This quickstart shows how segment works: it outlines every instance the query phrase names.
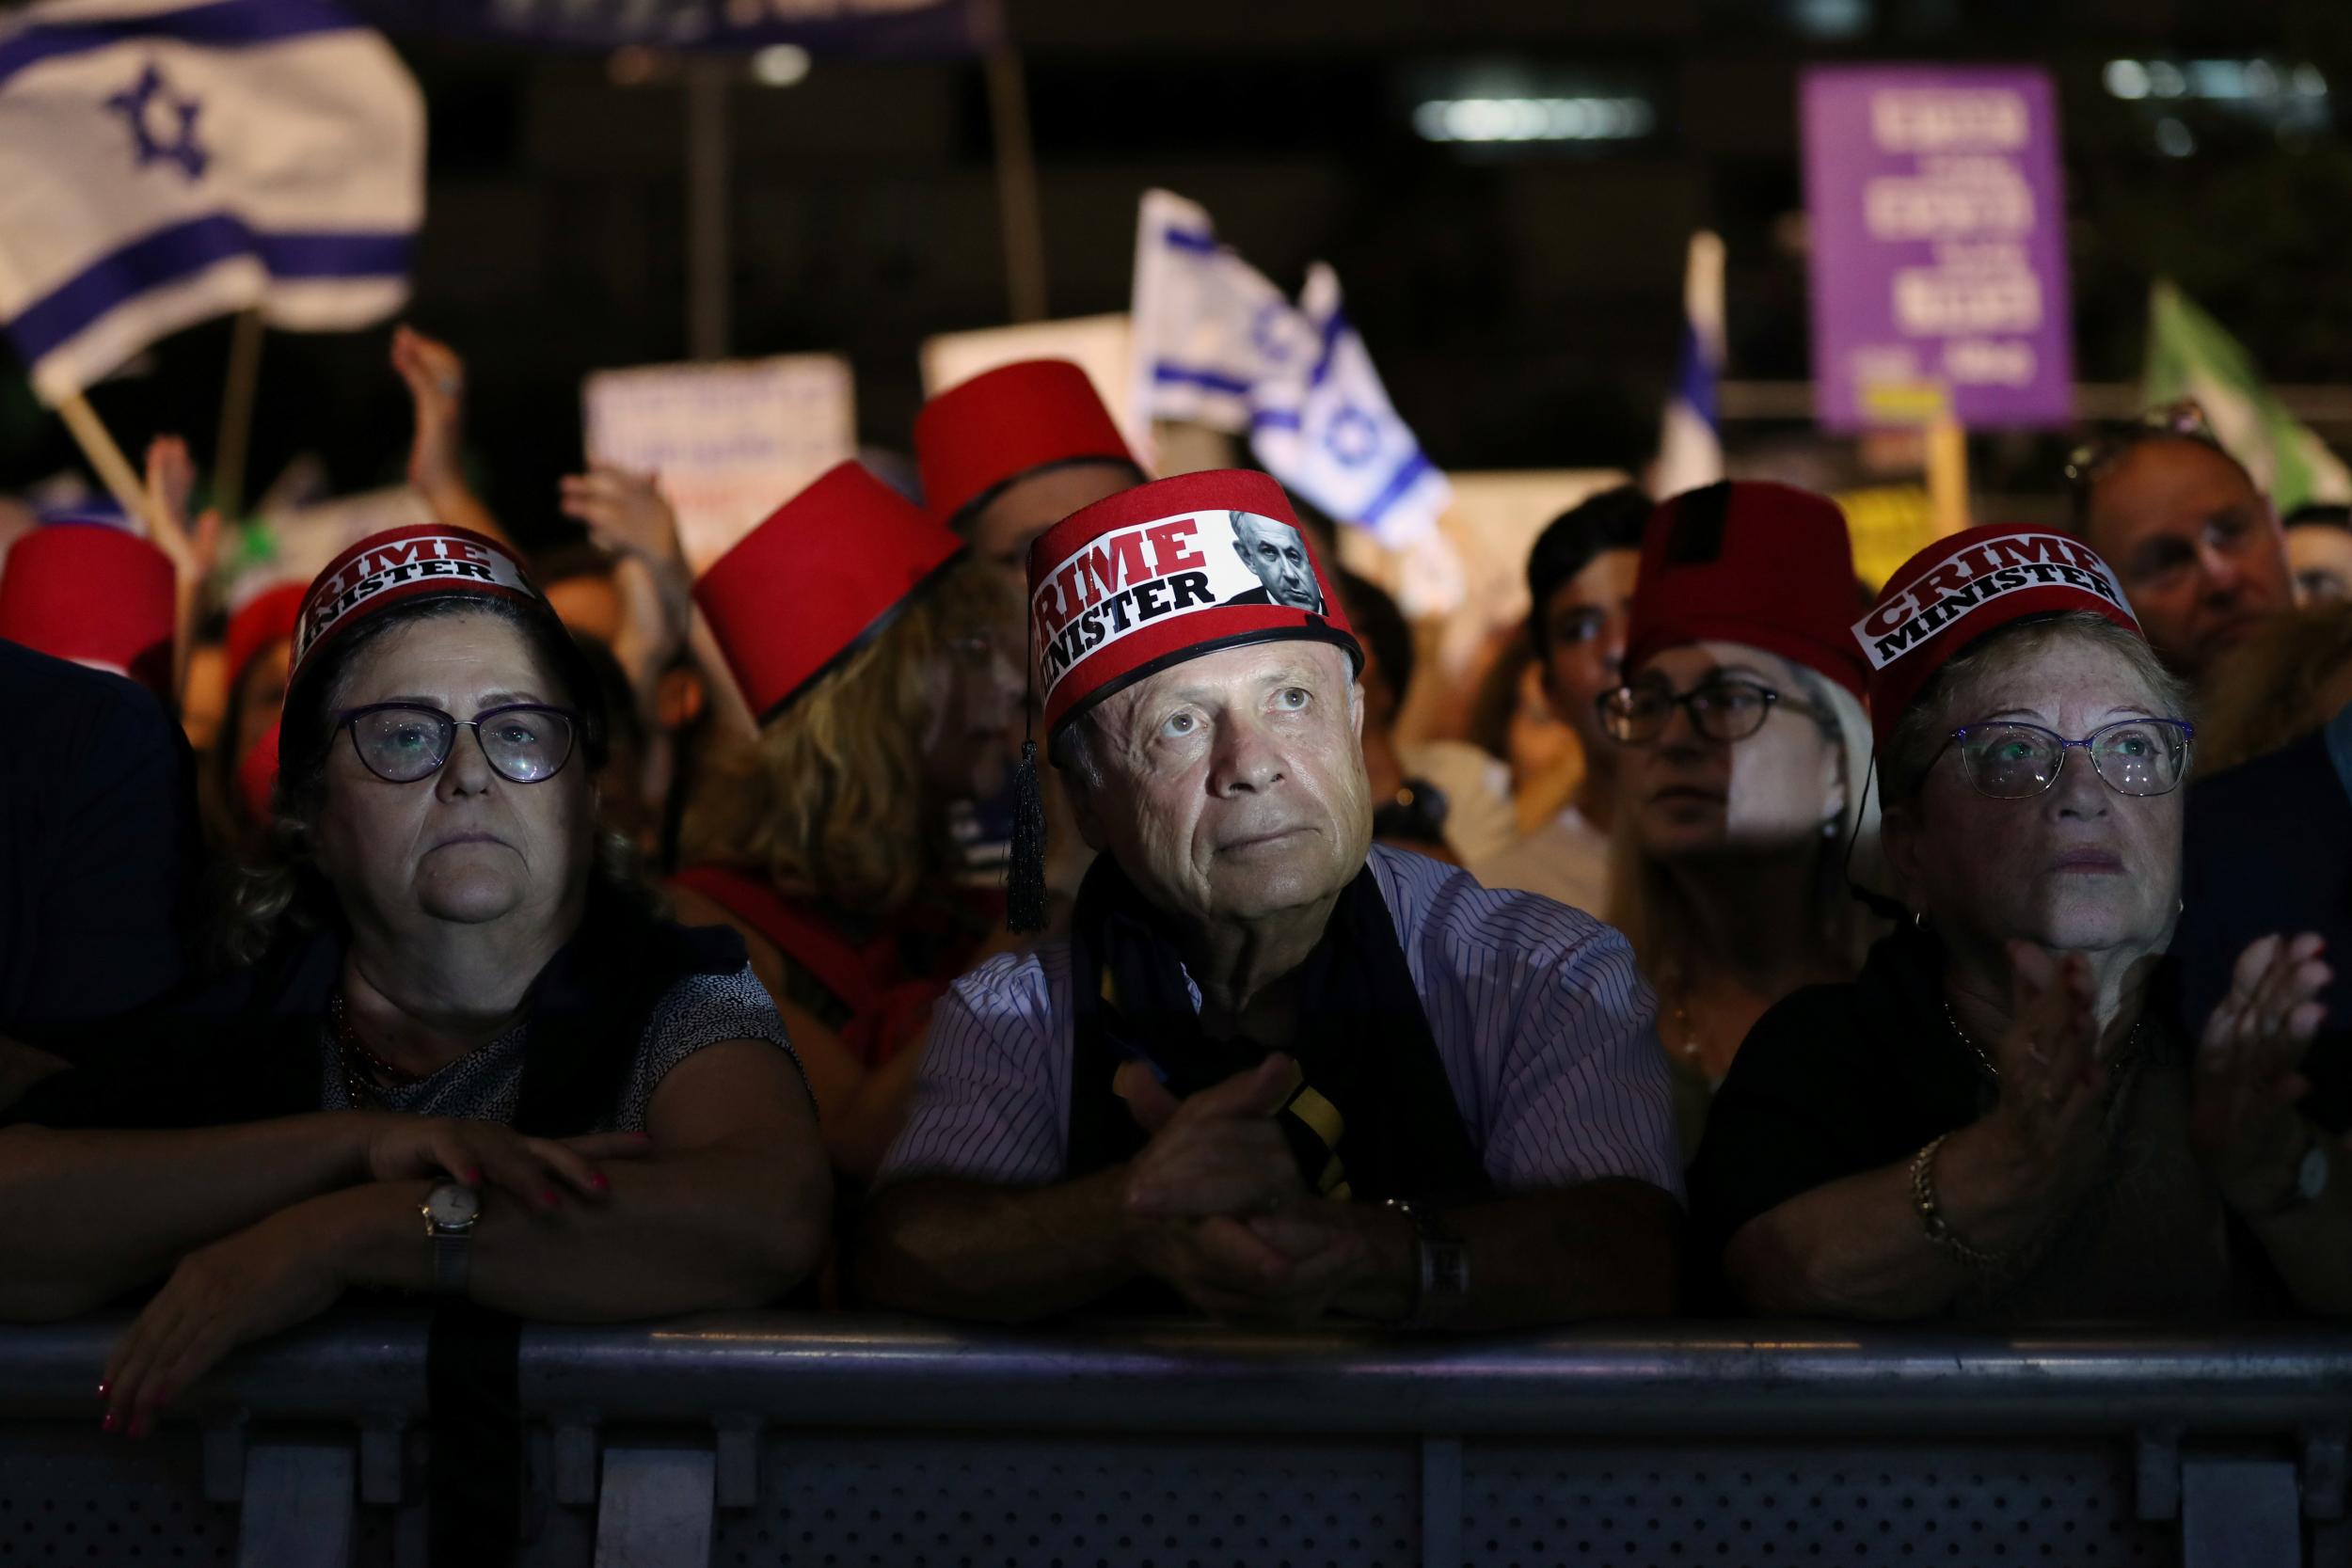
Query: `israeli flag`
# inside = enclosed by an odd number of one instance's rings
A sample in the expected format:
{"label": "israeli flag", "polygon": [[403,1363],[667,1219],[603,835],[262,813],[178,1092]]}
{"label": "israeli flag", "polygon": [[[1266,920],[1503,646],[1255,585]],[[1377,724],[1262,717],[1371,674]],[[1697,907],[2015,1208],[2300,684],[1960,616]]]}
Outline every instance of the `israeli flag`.
{"label": "israeli flag", "polygon": [[1314,347],[1312,355],[1277,367],[1255,389],[1251,432],[1253,451],[1276,478],[1334,518],[1362,526],[1390,547],[1403,548],[1431,535],[1452,498],[1451,486],[1393,408],[1361,338],[1344,311],[1341,288],[1333,269],[1319,261],[1310,268],[1297,313]]}
{"label": "israeli flag", "polygon": [[1676,385],[1667,401],[1650,493],[1667,498],[1718,482],[1724,478],[1716,388],[1724,360],[1724,244],[1717,234],[1702,230],[1692,235],[1686,266],[1685,314]]}
{"label": "israeli flag", "polygon": [[326,0],[42,0],[0,19],[0,316],[41,398],[53,405],[109,373],[161,337],[203,319],[257,306],[271,325],[299,330],[347,330],[379,322],[402,306],[423,206],[424,103],[416,85],[387,42]]}
{"label": "israeli flag", "polygon": [[1199,205],[1165,190],[1150,190],[1141,202],[1131,317],[1134,386],[1131,405],[1139,420],[1160,419],[1198,423],[1236,436],[1250,431],[1256,388],[1285,365],[1302,363],[1313,351],[1311,336],[1294,306],[1278,288],[1216,239],[1208,213]]}

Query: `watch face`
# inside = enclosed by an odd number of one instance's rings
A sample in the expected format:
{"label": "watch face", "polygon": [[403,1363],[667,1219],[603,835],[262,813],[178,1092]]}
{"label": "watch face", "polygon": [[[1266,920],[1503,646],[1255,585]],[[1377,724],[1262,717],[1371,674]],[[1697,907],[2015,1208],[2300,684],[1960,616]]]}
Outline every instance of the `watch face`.
{"label": "watch face", "polygon": [[2298,1167],[2296,1188],[2297,1197],[2306,1202],[2316,1200],[2325,1193],[2330,1172],[2330,1160],[2325,1140],[2314,1142],[2304,1156]]}
{"label": "watch face", "polygon": [[470,1225],[478,1216],[480,1210],[480,1196],[473,1189],[454,1183],[443,1183],[431,1190],[423,1207],[428,1221],[436,1227],[463,1227]]}

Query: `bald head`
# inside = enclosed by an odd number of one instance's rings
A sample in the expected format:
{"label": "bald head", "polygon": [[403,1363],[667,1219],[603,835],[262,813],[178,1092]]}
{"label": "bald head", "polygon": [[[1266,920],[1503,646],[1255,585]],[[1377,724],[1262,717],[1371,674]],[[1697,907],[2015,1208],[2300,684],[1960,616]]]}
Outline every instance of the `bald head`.
{"label": "bald head", "polygon": [[2284,612],[2293,605],[2283,535],[2267,501],[2237,462],[2209,444],[2196,439],[2161,437],[2139,441],[2099,470],[2087,497],[2081,530],[2087,541],[2114,568],[2151,642],[2174,671],[2191,679],[2270,616]]}

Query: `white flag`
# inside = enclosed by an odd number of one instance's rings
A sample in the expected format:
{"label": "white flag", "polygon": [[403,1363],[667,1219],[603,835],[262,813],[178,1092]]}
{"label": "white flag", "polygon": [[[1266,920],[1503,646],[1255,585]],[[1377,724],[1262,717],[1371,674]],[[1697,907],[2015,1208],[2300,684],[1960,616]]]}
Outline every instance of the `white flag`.
{"label": "white flag", "polygon": [[1141,202],[1132,307],[1134,407],[1138,421],[1159,419],[1195,422],[1235,435],[1250,430],[1255,388],[1279,367],[1303,360],[1313,349],[1296,310],[1282,292],[1219,242],[1205,209],[1169,192],[1151,189]]}
{"label": "white flag", "polygon": [[1719,482],[1724,477],[1717,406],[1717,385],[1726,354],[1724,297],[1724,245],[1718,235],[1703,230],[1691,237],[1686,269],[1685,317],[1676,384],[1667,402],[1650,489],[1654,496],[1669,497]]}
{"label": "white flag", "polygon": [[1339,280],[1327,264],[1311,266],[1298,309],[1314,351],[1274,368],[1257,388],[1252,424],[1252,450],[1276,478],[1336,519],[1364,527],[1391,547],[1403,547],[1435,533],[1438,517],[1451,500],[1451,487],[1392,406],[1360,337],[1344,311]]}
{"label": "white flag", "polygon": [[0,19],[0,315],[42,399],[55,404],[111,372],[161,337],[206,318],[257,306],[272,325],[300,330],[344,330],[378,322],[401,307],[423,206],[424,104],[416,85],[385,40],[326,0],[43,0]]}

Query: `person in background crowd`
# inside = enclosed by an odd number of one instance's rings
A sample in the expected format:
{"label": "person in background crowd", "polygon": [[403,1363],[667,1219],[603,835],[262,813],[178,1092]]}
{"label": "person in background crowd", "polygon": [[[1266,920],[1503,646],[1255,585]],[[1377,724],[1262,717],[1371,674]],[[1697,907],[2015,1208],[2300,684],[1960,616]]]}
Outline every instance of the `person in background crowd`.
{"label": "person in background crowd", "polygon": [[[1243,602],[1257,581],[1225,548],[1227,510],[1295,526],[1279,485],[1259,473],[1214,470],[1143,485],[1077,513],[1040,540],[1029,562],[1041,619],[1040,683],[1051,752],[1071,781],[1077,818],[1097,850],[1067,938],[993,959],[957,983],[938,1010],[909,1120],[878,1181],[858,1253],[866,1294],[882,1307],[1004,1321],[1025,1321],[1100,1303],[1296,1323],[1334,1310],[1391,1323],[1473,1328],[1666,1310],[1673,1297],[1679,1181],[1663,1068],[1650,1045],[1650,1008],[1622,941],[1589,917],[1527,895],[1488,893],[1458,870],[1372,845],[1354,640],[1320,570],[1328,619],[1285,605]],[[1090,612],[1070,585],[1100,560],[1120,561],[1136,604],[1159,606],[1145,634],[1082,642]]]}
{"label": "person in background crowd", "polygon": [[721,765],[689,812],[685,849],[690,867],[675,879],[677,913],[691,925],[724,921],[743,933],[755,970],[779,1002],[803,1007],[841,1038],[803,1051],[831,1154],[844,1172],[870,1175],[899,1123],[930,1005],[996,928],[996,910],[948,887],[947,805],[1002,788],[1022,690],[1012,655],[996,641],[1007,617],[1001,578],[964,545],[853,463],[843,463],[788,501],[712,566],[694,590],[746,700],[763,721],[756,745]]}
{"label": "person in background crowd", "polygon": [[2325,725],[2352,697],[2352,602],[2325,602],[2271,619],[2217,661],[2199,705],[2198,756],[2201,772],[2217,773],[2278,750]]}
{"label": "person in background crowd", "polygon": [[713,673],[701,668],[689,647],[692,631],[691,579],[675,514],[653,475],[599,466],[561,481],[560,509],[587,529],[590,546],[565,553],[579,565],[569,571],[560,560],[550,598],[579,636],[584,627],[604,639],[624,677],[641,741],[630,787],[644,814],[639,835],[651,861],[666,868],[675,863],[686,802],[691,800]]}
{"label": "person in background crowd", "polygon": [[2292,608],[2293,593],[2283,535],[2277,517],[2244,466],[2219,444],[2195,403],[2185,402],[2152,411],[2144,420],[2076,450],[2067,467],[2074,531],[2112,564],[2150,642],[2176,673],[2200,685],[2211,662],[2269,618]]}
{"label": "person in background crowd", "polygon": [[2314,502],[2299,506],[2283,519],[2284,541],[2296,602],[2308,606],[2330,605],[2352,598],[2352,508],[2342,504]]}
{"label": "person in background crowd", "polygon": [[1416,661],[1411,629],[1392,598],[1374,583],[1342,570],[1333,574],[1341,602],[1366,655],[1359,679],[1364,694],[1363,752],[1375,810],[1375,839],[1460,863],[1496,852],[1517,834],[1506,767],[1498,758],[1466,742],[1437,739],[1399,745],[1393,732],[1401,702],[1414,676]]}
{"label": "person in background crowd", "polygon": [[0,1148],[0,1315],[22,1320],[71,1316],[168,1275],[118,1343],[101,1382],[106,1426],[137,1433],[230,1349],[317,1314],[353,1285],[441,1293],[518,1315],[578,1320],[634,1318],[771,1301],[803,1278],[825,1242],[829,1180],[805,1088],[780,1024],[731,932],[690,932],[656,920],[595,863],[596,774],[605,721],[575,648],[511,555],[488,538],[435,524],[389,531],[356,545],[319,576],[306,603],[284,717],[278,863],[255,875],[238,912],[249,966],[169,1011],[126,1022],[109,1046],[35,1085],[7,1110]]}
{"label": "person in background crowd", "polygon": [[914,420],[914,443],[927,511],[935,520],[968,540],[977,558],[998,572],[1014,601],[1024,600],[1029,545],[1070,514],[1146,478],[1083,369],[1069,360],[1022,361],[984,372],[930,398]]}
{"label": "person in background crowd", "polygon": [[1488,887],[1525,889],[1577,908],[1597,911],[1605,908],[1609,845],[1614,816],[1617,752],[1601,727],[1599,703],[1619,683],[1645,525],[1654,506],[1640,487],[1629,484],[1599,492],[1554,519],[1537,538],[1526,568],[1531,600],[1529,626],[1544,698],[1554,717],[1574,730],[1585,763],[1572,798],[1549,821],[1499,852],[1469,862],[1474,876]]}
{"label": "person in background crowd", "polygon": [[1851,978],[1875,930],[1874,917],[1849,894],[1850,863],[1867,881],[1876,863],[1877,811],[1865,787],[1870,741],[1860,696],[1867,672],[1847,631],[1853,611],[1851,551],[1842,513],[1826,498],[1773,483],[1724,483],[1684,493],[1659,506],[1646,523],[1620,686],[1603,697],[1602,725],[1619,752],[1610,909],[1661,994],[1661,1041],[1675,1067],[1685,1152],[1694,1151],[1710,1094],[1763,1011],[1802,985]]}
{"label": "person in background crowd", "polygon": [[1730,1287],[1756,1310],[1891,1319],[2107,1317],[2262,1311],[2276,1304],[2273,1271],[2295,1304],[2328,1312],[2352,1311],[2352,1182],[2331,1180],[2329,1145],[2351,1105],[2297,1102],[2296,1063],[2317,1022],[2328,973],[2316,938],[2266,935],[2236,955],[2227,993],[2194,1043],[2172,1012],[2161,958],[2180,908],[2182,803],[2193,732],[2180,715],[2184,691],[2141,639],[2118,578],[2077,539],[1994,526],[1940,539],[1900,568],[1855,633],[1870,659],[1888,855],[1913,920],[1878,943],[1858,980],[1799,991],[1766,1015],[1731,1067],[1692,1177],[1700,1242],[1719,1244]]}
{"label": "person in background crowd", "polygon": [[1495,656],[1461,689],[1467,693],[1462,727],[1466,741],[1478,751],[1502,760],[1509,784],[1515,831],[1523,837],[1551,820],[1576,793],[1587,763],[1576,732],[1554,714],[1544,695],[1542,672],[1522,632],[1515,626],[1503,639]]}
{"label": "person in background crowd", "polygon": [[[270,820],[269,787],[276,771],[276,734],[291,666],[295,626],[307,583],[279,582],[262,586],[230,610],[224,641],[226,693],[221,722],[208,760],[211,816],[220,843],[256,850]],[[262,782],[259,790],[249,782],[257,776]]]}
{"label": "person in background crowd", "polygon": [[[178,986],[187,971],[186,923],[202,849],[193,794],[193,761],[185,740],[152,692],[114,673],[85,668],[8,641],[0,641],[0,705],[21,739],[0,755],[0,1095],[13,1077],[7,1040],[70,1053],[69,1037],[92,1021],[139,1007]],[[161,622],[128,637],[134,646],[151,637]],[[0,578],[0,609],[10,595]]]}

